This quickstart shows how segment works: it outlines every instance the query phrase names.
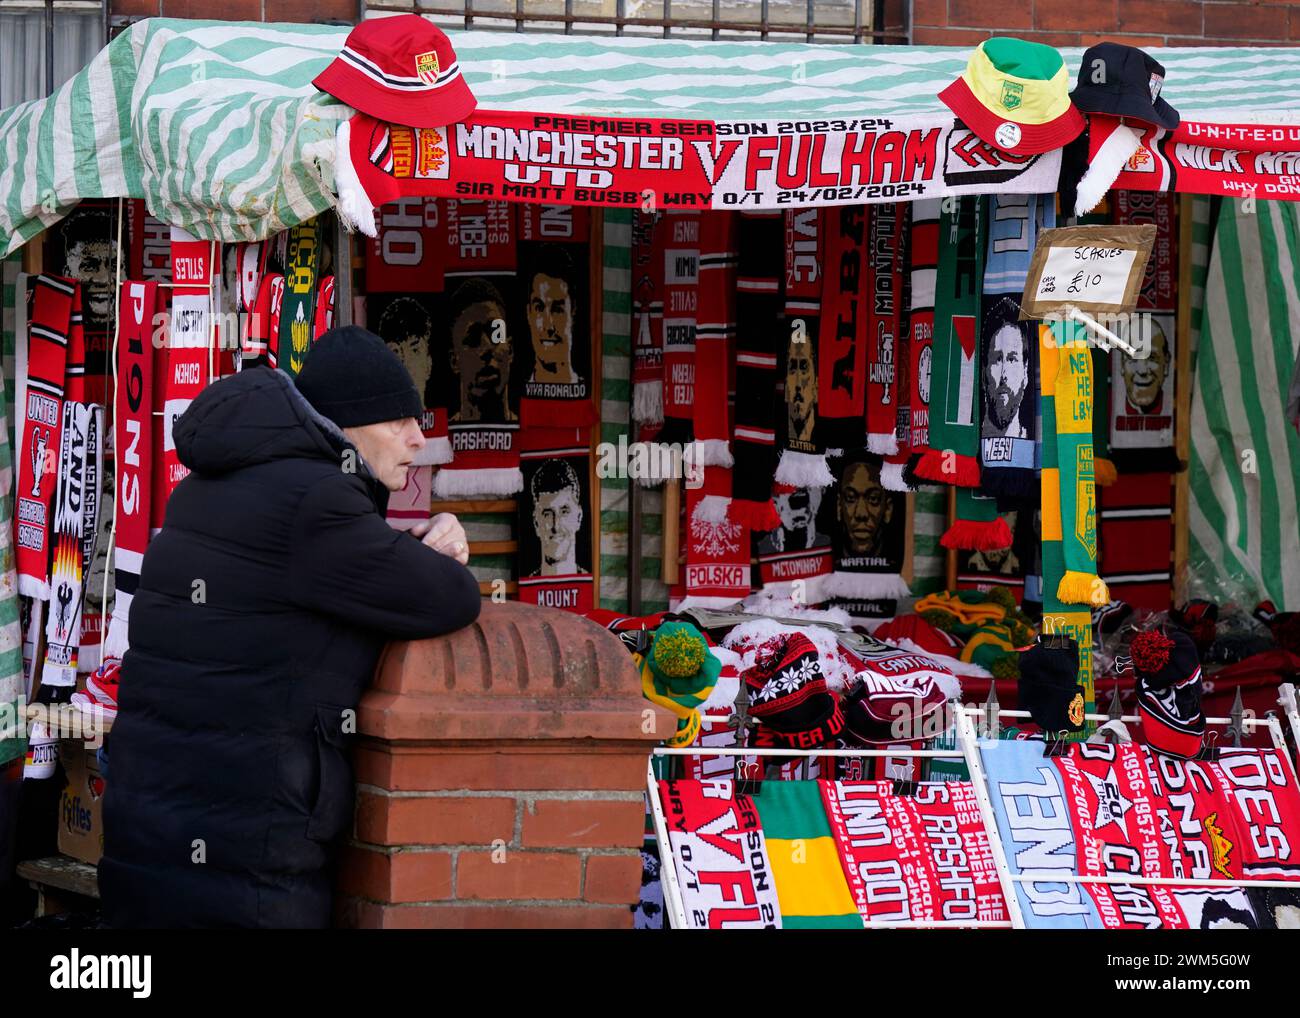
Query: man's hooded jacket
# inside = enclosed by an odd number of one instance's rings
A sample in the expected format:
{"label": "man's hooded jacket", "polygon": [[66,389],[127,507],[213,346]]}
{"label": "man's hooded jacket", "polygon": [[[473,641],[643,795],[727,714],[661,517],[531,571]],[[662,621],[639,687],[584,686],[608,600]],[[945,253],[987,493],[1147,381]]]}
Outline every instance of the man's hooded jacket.
{"label": "man's hooded jacket", "polygon": [[283,373],[259,366],[205,389],[174,427],[178,457],[191,471],[168,501],[164,525],[149,545],[132,609],[117,719],[108,737],[103,856],[99,876],[106,921],[117,927],[321,927],[330,923],[333,843],[351,824],[354,783],[346,751],[357,707],[385,641],[432,637],[473,623],[481,604],[476,582],[466,567],[386,525],[387,494],[337,427],[314,411]]}

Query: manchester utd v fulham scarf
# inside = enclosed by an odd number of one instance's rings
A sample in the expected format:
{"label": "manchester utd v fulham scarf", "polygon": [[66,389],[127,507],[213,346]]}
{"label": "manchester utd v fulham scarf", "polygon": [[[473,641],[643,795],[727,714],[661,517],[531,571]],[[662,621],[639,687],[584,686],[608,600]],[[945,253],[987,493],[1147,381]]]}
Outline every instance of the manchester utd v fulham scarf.
{"label": "manchester utd v fulham scarf", "polygon": [[115,596],[112,616],[104,642],[103,657],[120,659],[126,651],[131,603],[139,584],[140,570],[149,539],[151,479],[153,473],[151,413],[154,387],[151,325],[160,297],[156,283],[124,282],[119,302],[118,373],[115,424],[115,474],[117,485],[114,556]]}
{"label": "manchester utd v fulham scarf", "polygon": [[60,447],[68,348],[73,325],[73,298],[79,298],[79,287],[71,281],[43,275],[34,280],[29,324],[26,396],[21,434],[15,518],[19,594],[43,600],[49,596],[50,522],[57,477],[58,452]]}

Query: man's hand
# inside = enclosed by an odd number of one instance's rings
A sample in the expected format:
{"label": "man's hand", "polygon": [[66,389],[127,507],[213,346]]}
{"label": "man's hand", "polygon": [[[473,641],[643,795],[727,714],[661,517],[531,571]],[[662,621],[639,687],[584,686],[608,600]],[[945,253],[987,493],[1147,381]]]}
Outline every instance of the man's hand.
{"label": "man's hand", "polygon": [[433,550],[451,557],[463,565],[468,564],[469,554],[467,537],[463,527],[454,515],[449,513],[441,513],[428,520],[414,525],[409,532]]}

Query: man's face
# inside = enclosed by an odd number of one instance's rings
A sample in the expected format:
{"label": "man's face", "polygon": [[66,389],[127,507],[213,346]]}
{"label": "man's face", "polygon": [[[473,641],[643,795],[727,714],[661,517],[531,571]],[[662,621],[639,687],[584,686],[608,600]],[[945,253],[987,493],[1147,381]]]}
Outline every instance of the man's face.
{"label": "man's face", "polygon": [[986,367],[985,390],[989,405],[989,415],[998,428],[1006,428],[1018,414],[1027,383],[1027,367],[1025,363],[1023,342],[1020,330],[1011,324],[1002,326],[994,336],[989,348],[989,362]]}
{"label": "man's face", "polygon": [[1167,337],[1159,327],[1154,327],[1152,335],[1150,352],[1147,358],[1139,359],[1126,357],[1122,359],[1122,368],[1128,401],[1137,408],[1146,410],[1155,406],[1160,399],[1169,366],[1169,351]]}
{"label": "man's face", "polygon": [[854,463],[847,468],[843,477],[838,496],[838,507],[851,555],[877,555],[884,529],[892,518],[893,506],[888,494],[880,484],[877,471],[866,463]]}
{"label": "man's face", "polygon": [[540,493],[537,497],[533,513],[533,523],[541,545],[543,570],[550,563],[567,561],[573,557],[576,538],[583,519],[583,514],[578,493],[571,487],[566,487],[556,492]]}
{"label": "man's face", "polygon": [[345,435],[352,442],[375,477],[391,492],[400,491],[406,486],[409,468],[416,453],[422,448],[426,441],[415,417],[396,420],[343,429]]}
{"label": "man's face", "polygon": [[481,406],[488,397],[504,398],[512,358],[512,349],[506,330],[504,309],[495,302],[486,301],[471,305],[461,313],[452,327],[452,366],[460,378],[462,390],[472,405]]}
{"label": "man's face", "polygon": [[429,351],[430,338],[428,332],[411,332],[395,341],[386,335],[385,338],[389,346],[397,355],[411,376],[417,390],[423,397],[432,370],[432,366]]}
{"label": "man's face", "polygon": [[791,340],[787,360],[786,393],[791,437],[803,440],[811,439],[813,409],[817,400],[817,382],[811,342],[798,342]]}
{"label": "man's face", "polygon": [[552,365],[565,365],[569,362],[572,337],[572,309],[568,282],[563,279],[538,272],[533,276],[527,315],[534,355],[539,364]]}
{"label": "man's face", "polygon": [[799,489],[791,493],[777,496],[775,502],[783,527],[786,531],[797,532],[807,530],[812,522],[813,510],[809,493],[804,489]]}
{"label": "man's face", "polygon": [[116,245],[109,240],[77,242],[68,250],[66,258],[66,275],[81,281],[87,317],[94,322],[105,322],[111,317],[114,280],[115,253]]}

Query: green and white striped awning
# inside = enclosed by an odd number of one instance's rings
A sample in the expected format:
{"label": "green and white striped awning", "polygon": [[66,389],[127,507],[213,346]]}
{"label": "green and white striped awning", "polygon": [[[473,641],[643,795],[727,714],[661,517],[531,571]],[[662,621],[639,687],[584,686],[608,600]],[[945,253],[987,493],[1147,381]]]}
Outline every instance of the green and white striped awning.
{"label": "green and white striped awning", "polygon": [[[313,89],[311,80],[338,51],[348,31],[340,27],[151,19],[134,24],[52,97],[0,112],[0,257],[62,217],[82,197],[142,197],[156,216],[202,237],[230,241],[265,237],[332,207],[335,128],[352,110]],[[465,32],[451,34],[467,78],[485,109],[726,120],[839,116],[880,117],[939,111],[937,92],[962,71],[969,52],[947,47],[842,46]],[[1165,97],[1189,119],[1229,122],[1291,123],[1300,120],[1300,49],[1153,49],[1167,71]],[[1078,63],[1080,50],[1064,50],[1068,65]]]}

